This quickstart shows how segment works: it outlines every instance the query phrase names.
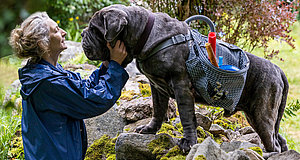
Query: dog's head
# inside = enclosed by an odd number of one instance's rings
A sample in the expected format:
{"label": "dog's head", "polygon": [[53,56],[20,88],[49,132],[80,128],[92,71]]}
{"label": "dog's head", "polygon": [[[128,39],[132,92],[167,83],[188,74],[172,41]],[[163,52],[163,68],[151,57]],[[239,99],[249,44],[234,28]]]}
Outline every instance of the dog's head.
{"label": "dog's head", "polygon": [[[86,56],[92,60],[100,60],[104,61],[106,60],[110,60],[110,53],[107,47],[107,42],[109,42],[113,48],[118,39],[121,39],[120,33],[123,31],[124,27],[128,24],[127,19],[127,13],[117,8],[107,7],[95,13],[92,17],[87,28],[81,33],[82,39],[82,46]],[[127,57],[123,63],[128,63],[129,59]]]}

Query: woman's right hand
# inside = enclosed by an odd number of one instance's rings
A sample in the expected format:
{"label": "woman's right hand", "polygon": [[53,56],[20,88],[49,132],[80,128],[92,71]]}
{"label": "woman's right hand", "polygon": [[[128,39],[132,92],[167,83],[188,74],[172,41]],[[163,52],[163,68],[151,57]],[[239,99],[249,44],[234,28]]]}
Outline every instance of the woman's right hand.
{"label": "woman's right hand", "polygon": [[111,43],[107,43],[107,47],[109,48],[110,52],[110,60],[114,60],[115,61],[121,65],[125,58],[126,58],[127,54],[126,48],[124,44],[124,43],[119,40],[116,43],[115,47],[113,49],[110,44]]}

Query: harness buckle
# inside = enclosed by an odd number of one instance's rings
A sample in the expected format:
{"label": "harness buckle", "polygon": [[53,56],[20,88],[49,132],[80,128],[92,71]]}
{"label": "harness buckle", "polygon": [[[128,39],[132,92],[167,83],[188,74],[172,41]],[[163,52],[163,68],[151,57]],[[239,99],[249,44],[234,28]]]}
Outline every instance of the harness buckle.
{"label": "harness buckle", "polygon": [[171,37],[173,44],[177,44],[187,41],[185,36],[186,35],[181,34]]}

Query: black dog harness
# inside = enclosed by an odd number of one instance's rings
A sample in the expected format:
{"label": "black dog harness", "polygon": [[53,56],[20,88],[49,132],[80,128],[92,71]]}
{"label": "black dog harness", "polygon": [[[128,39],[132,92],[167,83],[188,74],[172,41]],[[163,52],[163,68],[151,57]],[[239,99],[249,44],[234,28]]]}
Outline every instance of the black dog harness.
{"label": "black dog harness", "polygon": [[[158,45],[148,54],[142,57],[137,57],[137,67],[140,71],[142,73],[148,77],[151,77],[153,76],[149,74],[144,71],[143,68],[142,62],[164,49],[173,45],[180,44],[192,40],[192,37],[190,31],[187,35],[181,34],[176,35],[164,41]],[[149,13],[148,21],[142,34],[134,51],[135,54],[139,55],[141,52],[145,44],[148,39],[154,24],[155,18],[153,14]],[[159,79],[159,83],[154,82],[151,78],[149,78],[150,83],[156,88],[163,94],[170,96],[171,90],[171,89],[167,87],[163,87],[162,84],[167,84],[164,79]]]}

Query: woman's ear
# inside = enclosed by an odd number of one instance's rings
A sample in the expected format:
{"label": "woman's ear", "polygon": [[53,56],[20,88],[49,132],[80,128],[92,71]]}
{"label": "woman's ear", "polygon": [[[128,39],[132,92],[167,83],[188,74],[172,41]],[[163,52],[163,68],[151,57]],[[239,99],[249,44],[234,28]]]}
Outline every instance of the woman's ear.
{"label": "woman's ear", "polygon": [[123,29],[128,23],[127,19],[127,14],[123,11],[118,9],[112,8],[113,9],[105,10],[102,12],[104,21],[104,37],[107,42],[111,42],[116,39],[116,38]]}

